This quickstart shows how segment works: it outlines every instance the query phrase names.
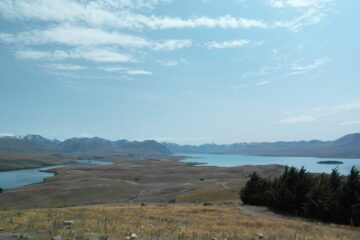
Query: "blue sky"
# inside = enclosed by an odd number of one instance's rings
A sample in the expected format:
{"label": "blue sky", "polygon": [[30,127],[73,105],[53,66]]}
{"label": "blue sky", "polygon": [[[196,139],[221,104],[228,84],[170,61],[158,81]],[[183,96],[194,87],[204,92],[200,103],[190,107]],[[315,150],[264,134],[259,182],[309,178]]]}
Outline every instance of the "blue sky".
{"label": "blue sky", "polygon": [[53,138],[85,137],[96,136],[112,139],[126,138],[133,140],[154,139],[160,141],[197,144],[208,142],[220,143],[312,139],[334,139],[348,133],[360,132],[360,83],[359,78],[360,34],[359,21],[360,1],[320,0],[100,0],[88,1],[48,0],[1,0],[0,6],[0,131],[2,135],[36,133]]}

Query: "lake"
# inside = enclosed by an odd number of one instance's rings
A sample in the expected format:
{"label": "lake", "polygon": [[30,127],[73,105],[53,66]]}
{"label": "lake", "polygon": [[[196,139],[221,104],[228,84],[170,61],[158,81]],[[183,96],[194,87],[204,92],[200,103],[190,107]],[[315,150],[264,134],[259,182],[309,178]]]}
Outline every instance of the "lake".
{"label": "lake", "polygon": [[63,165],[56,165],[47,167],[30,169],[15,170],[9,171],[4,171],[0,172],[0,188],[7,189],[20,187],[31,184],[42,182],[46,178],[54,176],[56,174],[49,172],[42,172],[45,170],[53,169],[62,167],[73,167],[87,165],[96,165],[94,166],[109,165],[113,163],[107,161],[91,160],[77,160],[71,163]]}
{"label": "lake", "polygon": [[[204,164],[209,166],[230,167],[240,166],[247,165],[260,165],[277,164],[298,167],[296,168],[301,168],[303,165],[307,171],[317,173],[330,173],[333,169],[337,167],[340,173],[346,175],[349,173],[352,166],[356,166],[360,171],[360,159],[330,159],[324,158],[302,157],[280,157],[258,156],[230,155],[216,154],[175,154],[181,156],[185,156],[189,157],[181,161],[186,162],[194,162]],[[326,160],[332,161],[330,160],[342,161],[344,164],[318,164],[317,161],[328,161]]]}

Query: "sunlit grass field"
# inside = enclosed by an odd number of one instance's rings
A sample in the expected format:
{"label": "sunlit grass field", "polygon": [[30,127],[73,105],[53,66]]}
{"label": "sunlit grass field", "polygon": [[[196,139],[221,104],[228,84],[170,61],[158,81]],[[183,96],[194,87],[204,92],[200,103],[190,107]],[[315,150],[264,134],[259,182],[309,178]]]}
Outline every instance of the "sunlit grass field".
{"label": "sunlit grass field", "polygon": [[[133,233],[137,235],[139,239],[172,239],[176,240],[183,239],[202,239],[206,240],[217,239],[258,239],[258,233],[262,233],[265,239],[321,239],[325,240],[346,239],[360,239],[360,229],[346,226],[313,222],[295,218],[291,218],[255,210],[232,203],[227,205],[220,204],[208,206],[193,204],[158,204],[142,206],[138,205],[103,205],[68,208],[27,210],[17,211],[0,211],[0,226],[3,232],[25,232],[35,239],[44,240],[60,234],[65,239],[87,239],[86,236],[108,236],[108,239],[123,239]],[[73,224],[70,228],[63,225],[63,220],[74,220]]]}

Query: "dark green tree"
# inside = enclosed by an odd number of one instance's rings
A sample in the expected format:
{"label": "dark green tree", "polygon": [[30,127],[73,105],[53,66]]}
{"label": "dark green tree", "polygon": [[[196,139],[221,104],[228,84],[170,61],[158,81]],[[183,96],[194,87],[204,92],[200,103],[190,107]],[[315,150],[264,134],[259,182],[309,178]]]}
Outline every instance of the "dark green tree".
{"label": "dark green tree", "polygon": [[247,182],[245,187],[240,191],[240,197],[243,203],[247,204],[256,205],[266,205],[265,191],[267,190],[268,186],[268,182],[264,179],[260,177],[259,176],[255,171],[250,177],[250,178]]}
{"label": "dark green tree", "polygon": [[345,223],[341,220],[342,218],[343,212],[341,208],[340,201],[340,200],[342,193],[342,189],[344,184],[343,177],[339,174],[338,169],[333,169],[331,175],[330,173],[329,182],[329,199],[328,197],[329,205],[329,211],[330,211],[328,215],[329,217],[329,221],[334,222],[341,223]]}
{"label": "dark green tree", "polygon": [[340,205],[341,203],[341,208],[343,211],[342,220],[347,223],[352,225],[356,225],[356,226],[360,225],[360,175],[358,170],[354,167],[353,166],[347,178],[346,182],[343,187],[343,191],[341,196]]}
{"label": "dark green tree", "polygon": [[360,173],[354,166],[347,177],[340,175],[337,169],[334,169],[331,174],[324,174],[316,176],[309,173],[303,168],[299,169],[292,167],[286,167],[283,173],[279,178],[269,179],[261,178],[255,171],[250,177],[246,185],[240,192],[241,200],[246,204],[259,205],[263,205],[285,212],[330,222],[355,225],[360,227]]}
{"label": "dark green tree", "polygon": [[307,195],[303,206],[304,210],[304,215],[308,217],[316,218],[328,221],[330,217],[331,207],[331,197],[330,182],[329,177],[324,174],[320,176],[315,178],[311,189]]}
{"label": "dark green tree", "polygon": [[313,180],[312,176],[303,168],[299,170],[294,167],[285,167],[283,174],[279,178],[271,191],[269,202],[270,206],[283,211],[293,213],[297,215],[303,213],[303,205],[306,199],[306,196],[309,192],[311,188]]}

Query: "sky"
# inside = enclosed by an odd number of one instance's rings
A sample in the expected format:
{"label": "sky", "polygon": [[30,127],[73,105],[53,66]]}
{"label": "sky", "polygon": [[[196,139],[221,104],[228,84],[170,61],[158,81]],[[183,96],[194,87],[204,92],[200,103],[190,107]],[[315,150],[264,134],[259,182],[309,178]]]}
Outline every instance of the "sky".
{"label": "sky", "polygon": [[193,144],[316,139],[331,140],[349,133],[360,132],[360,75],[359,71],[360,39],[359,16],[360,1],[356,0],[135,0],[31,0],[0,0],[0,135],[22,135],[36,133],[50,138],[95,137],[136,140],[153,139],[160,141]]}

